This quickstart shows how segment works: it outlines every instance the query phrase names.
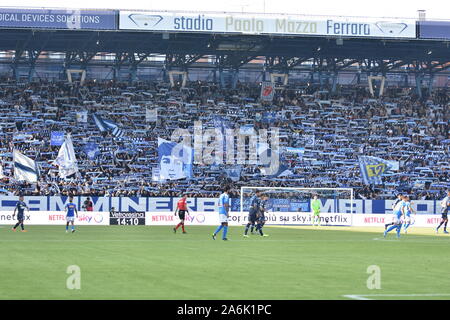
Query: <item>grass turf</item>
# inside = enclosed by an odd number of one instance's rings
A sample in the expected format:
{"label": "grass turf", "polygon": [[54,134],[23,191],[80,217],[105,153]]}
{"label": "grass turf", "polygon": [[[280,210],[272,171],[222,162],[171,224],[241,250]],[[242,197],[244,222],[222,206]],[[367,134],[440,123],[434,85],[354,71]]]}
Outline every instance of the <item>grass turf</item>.
{"label": "grass turf", "polygon": [[[450,294],[450,280],[447,275],[450,262],[450,239],[447,235],[423,234],[414,234],[415,229],[411,227],[411,233],[397,240],[393,232],[384,240],[380,229],[316,227],[289,228],[277,227],[265,227],[268,238],[252,235],[247,240],[242,237],[243,227],[230,227],[229,234],[230,241],[212,240],[210,235],[216,227],[196,226],[187,226],[187,234],[173,234],[172,227],[136,226],[80,226],[74,234],[66,234],[62,226],[28,226],[28,233],[12,232],[6,225],[0,228],[0,299],[231,299],[349,299],[344,295],[395,295],[391,296],[370,296],[369,299],[450,299],[450,296],[420,296],[420,294]],[[81,290],[66,289],[67,267],[75,264],[81,268]],[[372,264],[381,268],[381,290],[369,290],[366,285],[369,275],[366,270]]]}

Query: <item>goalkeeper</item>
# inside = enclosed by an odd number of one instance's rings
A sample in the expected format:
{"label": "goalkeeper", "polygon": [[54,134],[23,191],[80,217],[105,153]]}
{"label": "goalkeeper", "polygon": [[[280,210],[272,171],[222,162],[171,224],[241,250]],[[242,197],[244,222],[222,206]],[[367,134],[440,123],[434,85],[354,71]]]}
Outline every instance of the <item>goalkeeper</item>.
{"label": "goalkeeper", "polygon": [[311,203],[312,212],[311,217],[312,224],[314,227],[316,218],[317,216],[318,226],[320,226],[320,215],[321,201],[319,200],[317,195],[314,195],[313,199],[311,202]]}

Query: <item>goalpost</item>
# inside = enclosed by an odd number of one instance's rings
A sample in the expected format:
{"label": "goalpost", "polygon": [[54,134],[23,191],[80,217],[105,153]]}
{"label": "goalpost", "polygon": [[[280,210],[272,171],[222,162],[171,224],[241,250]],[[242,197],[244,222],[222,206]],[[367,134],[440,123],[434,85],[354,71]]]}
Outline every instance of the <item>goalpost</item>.
{"label": "goalpost", "polygon": [[267,205],[268,213],[266,213],[267,225],[312,225],[312,219],[311,201],[316,194],[321,203],[320,214],[321,226],[353,226],[353,214],[355,213],[354,196],[353,188],[300,188],[278,187],[241,187],[240,194],[240,213],[242,217],[248,214],[251,199],[259,190],[262,197],[267,197]]}

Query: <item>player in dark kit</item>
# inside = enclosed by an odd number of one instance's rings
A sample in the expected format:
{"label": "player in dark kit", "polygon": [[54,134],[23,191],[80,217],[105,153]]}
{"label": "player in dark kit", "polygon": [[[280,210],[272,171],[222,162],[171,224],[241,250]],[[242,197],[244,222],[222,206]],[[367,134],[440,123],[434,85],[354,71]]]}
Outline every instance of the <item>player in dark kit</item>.
{"label": "player in dark kit", "polygon": [[17,218],[18,222],[16,224],[12,229],[14,231],[16,231],[16,228],[20,225],[21,227],[21,231],[23,232],[27,232],[25,231],[23,222],[25,218],[24,213],[24,212],[26,208],[29,213],[29,209],[28,207],[24,201],[24,198],[21,194],[19,197],[19,200],[15,207],[13,215],[13,220],[17,210]]}
{"label": "player in dark kit", "polygon": [[187,213],[189,214],[187,206],[187,196],[185,193],[182,198],[178,201],[176,210],[174,214],[175,215],[177,215],[177,211],[180,219],[180,222],[173,230],[175,234],[177,230],[181,225],[182,230],[185,235],[186,232],[184,226],[185,214]]}
{"label": "player in dark kit", "polygon": [[441,221],[437,228],[436,227],[436,232],[437,234],[439,229],[444,223],[444,233],[446,234],[450,233],[447,231],[448,215],[448,214],[450,206],[450,190],[449,192],[448,190],[447,195],[441,202],[441,206],[442,210],[441,212],[442,214]]}
{"label": "player in dark kit", "polygon": [[251,226],[252,228],[252,232],[257,220],[259,211],[260,211],[261,201],[260,197],[261,195],[261,191],[256,191],[256,193],[250,200],[250,208],[248,218],[248,222],[245,229],[244,236],[244,237],[248,237],[248,231]]}
{"label": "player in dark kit", "polygon": [[268,198],[267,196],[263,196],[262,201],[261,200],[259,211],[257,217],[257,222],[256,231],[262,236],[267,237],[268,235],[263,233],[262,229],[264,225],[266,220],[265,216],[265,212],[267,212],[267,208]]}

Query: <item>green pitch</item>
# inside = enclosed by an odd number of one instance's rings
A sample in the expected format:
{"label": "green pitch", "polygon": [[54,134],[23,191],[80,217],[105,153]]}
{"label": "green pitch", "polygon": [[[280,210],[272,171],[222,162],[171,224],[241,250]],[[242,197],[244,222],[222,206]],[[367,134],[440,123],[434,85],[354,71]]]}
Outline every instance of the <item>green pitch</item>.
{"label": "green pitch", "polygon": [[[450,263],[450,237],[446,235],[415,235],[412,227],[410,233],[397,240],[392,232],[385,241],[380,229],[363,230],[352,228],[311,227],[297,228],[266,227],[269,238],[252,235],[247,240],[242,237],[243,227],[231,227],[229,231],[230,241],[212,240],[210,235],[216,227],[202,227],[187,226],[187,234],[173,233],[171,227],[159,227],[139,226],[78,227],[74,234],[66,234],[62,226],[28,226],[28,233],[12,232],[8,226],[1,226],[0,234],[0,299],[229,299],[423,299],[450,299],[450,282],[448,267]],[[69,290],[66,286],[67,279],[72,275],[66,272],[71,264],[80,267],[81,290]],[[367,279],[372,275],[367,273],[367,267],[377,265],[381,271],[380,279],[381,289],[368,290]]]}

